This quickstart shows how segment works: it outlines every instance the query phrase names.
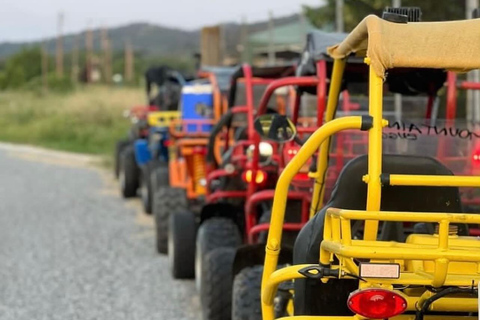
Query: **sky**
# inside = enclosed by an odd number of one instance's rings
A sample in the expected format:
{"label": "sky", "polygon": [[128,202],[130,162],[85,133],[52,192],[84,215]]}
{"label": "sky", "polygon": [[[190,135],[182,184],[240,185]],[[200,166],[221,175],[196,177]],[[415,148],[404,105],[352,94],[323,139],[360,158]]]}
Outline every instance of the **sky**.
{"label": "sky", "polygon": [[26,0],[0,0],[0,42],[9,41],[23,41],[37,40],[55,35],[57,31],[57,17],[60,11],[64,13],[64,33],[76,32],[84,29],[89,25],[96,27],[104,26],[108,27],[126,24],[133,22],[148,22],[191,30],[206,25],[212,25],[227,21],[235,21],[240,22],[243,15],[250,22],[268,19],[268,13],[271,9],[274,16],[281,16],[300,12],[302,4],[317,6],[322,4],[323,0],[155,0]]}

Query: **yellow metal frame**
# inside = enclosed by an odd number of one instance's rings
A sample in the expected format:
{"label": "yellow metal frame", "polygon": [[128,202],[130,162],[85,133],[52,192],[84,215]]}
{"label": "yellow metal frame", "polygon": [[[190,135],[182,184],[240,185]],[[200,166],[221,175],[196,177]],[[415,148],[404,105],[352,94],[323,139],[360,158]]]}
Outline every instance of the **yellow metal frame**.
{"label": "yellow metal frame", "polygon": [[[312,199],[310,209],[310,218],[313,217],[322,203],[324,198],[325,188],[325,177],[328,165],[328,156],[330,149],[331,140],[330,137],[321,144],[317,160],[317,171],[313,174],[309,174],[310,177],[315,179],[314,189],[312,195]],[[327,123],[334,118],[338,104],[341,87],[337,86],[331,85],[329,89],[328,98],[326,109],[324,122]],[[331,81],[333,83],[341,82],[343,73],[346,65],[346,60],[338,60],[333,67]]]}
{"label": "yellow metal frame", "polygon": [[[366,211],[345,210],[332,208],[327,211],[324,228],[324,240],[321,245],[319,262],[330,266],[335,256],[339,262],[331,268],[341,268],[340,278],[350,278],[344,274],[359,276],[359,270],[354,258],[370,259],[370,261],[395,262],[401,265],[400,279],[369,279],[359,282],[360,288],[379,287],[394,290],[393,284],[412,285],[428,285],[436,287],[445,285],[460,286],[477,286],[480,278],[480,250],[476,238],[449,236],[449,227],[451,223],[480,224],[480,215],[443,213],[399,212],[380,212],[382,163],[382,130],[389,123],[382,118],[383,80],[370,66],[369,77],[369,114],[373,123],[369,130],[368,173],[362,179],[367,185],[367,198]],[[350,129],[362,129],[362,117],[346,117],[332,120],[338,100],[345,61],[337,58],[334,62],[325,124],[316,130],[285,168],[280,176],[276,187],[269,232],[267,242],[261,294],[262,314],[264,320],[274,320],[274,300],[278,285],[282,282],[305,277],[298,271],[310,265],[295,265],[277,270],[285,211],[289,186],[294,176],[319,148],[318,172],[312,176],[316,181],[312,204],[321,201],[324,170],[327,165],[329,144],[331,136],[340,131]],[[406,243],[376,241],[379,221],[393,221],[430,222],[439,224],[439,234],[420,238],[416,235],[411,236]],[[389,175],[390,185],[427,186],[471,186],[480,187],[478,179],[469,177],[406,175]],[[431,310],[472,312],[478,309],[477,298],[451,297],[437,300],[431,305]],[[407,310],[413,311],[429,297],[429,292],[412,293],[406,290],[398,293],[405,297],[408,303]],[[363,240],[352,240],[351,220],[364,220],[365,224]],[[281,318],[302,320],[323,319],[333,320],[348,319],[362,319],[358,316],[349,317],[296,316]],[[458,319],[454,316],[427,316],[423,319]],[[392,319],[414,319],[415,315],[401,315]],[[476,317],[461,317],[465,319],[476,319]],[[473,272],[465,272],[466,263],[469,270]],[[370,65],[370,60],[366,57],[365,62]],[[328,281],[328,277],[321,280]]]}
{"label": "yellow metal frame", "polygon": [[180,119],[180,112],[178,111],[155,111],[157,112],[152,112],[148,114],[147,119],[148,125],[152,127],[157,127],[162,128],[166,127],[168,128],[171,124],[179,119]]}

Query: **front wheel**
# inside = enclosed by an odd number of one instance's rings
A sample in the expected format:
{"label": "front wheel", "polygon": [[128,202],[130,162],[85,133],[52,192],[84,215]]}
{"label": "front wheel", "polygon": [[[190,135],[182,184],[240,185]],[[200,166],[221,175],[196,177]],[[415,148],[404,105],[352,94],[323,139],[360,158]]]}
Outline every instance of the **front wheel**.
{"label": "front wheel", "polygon": [[194,213],[186,211],[178,212],[170,215],[168,233],[168,254],[170,268],[172,275],[175,279],[185,279],[194,277],[195,238],[196,234],[196,226]]}
{"label": "front wheel", "polygon": [[156,246],[158,253],[164,254],[168,253],[168,231],[169,217],[171,213],[187,210],[188,205],[184,190],[182,189],[166,187],[160,187],[155,193],[153,201],[153,213],[155,222],[156,240]]}
{"label": "front wheel", "polygon": [[238,228],[234,221],[228,218],[215,217],[205,221],[199,228],[196,241],[195,262],[195,272],[196,286],[198,291],[201,291],[201,288],[204,264],[204,260],[208,253],[217,248],[221,248],[226,247],[235,248],[241,244],[241,236]]}

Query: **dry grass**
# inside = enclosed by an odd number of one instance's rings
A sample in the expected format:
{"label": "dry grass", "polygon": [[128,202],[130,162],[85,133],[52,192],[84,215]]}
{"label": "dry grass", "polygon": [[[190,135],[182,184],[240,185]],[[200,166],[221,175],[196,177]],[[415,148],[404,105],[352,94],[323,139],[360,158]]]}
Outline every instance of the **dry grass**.
{"label": "dry grass", "polygon": [[122,115],[123,111],[134,105],[143,103],[145,98],[141,89],[134,88],[85,87],[69,94],[52,94],[40,95],[30,92],[18,91],[0,92],[0,140],[4,141],[28,144],[68,151],[104,155],[110,155],[116,140],[124,136],[130,124]]}

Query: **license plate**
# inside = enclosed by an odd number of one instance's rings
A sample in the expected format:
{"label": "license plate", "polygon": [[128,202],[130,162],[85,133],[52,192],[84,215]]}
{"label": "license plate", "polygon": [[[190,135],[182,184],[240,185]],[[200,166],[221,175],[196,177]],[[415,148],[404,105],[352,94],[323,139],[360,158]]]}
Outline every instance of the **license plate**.
{"label": "license plate", "polygon": [[385,263],[360,263],[359,270],[359,276],[362,278],[371,278],[394,279],[398,279],[400,276],[400,265],[392,263],[393,264]]}

